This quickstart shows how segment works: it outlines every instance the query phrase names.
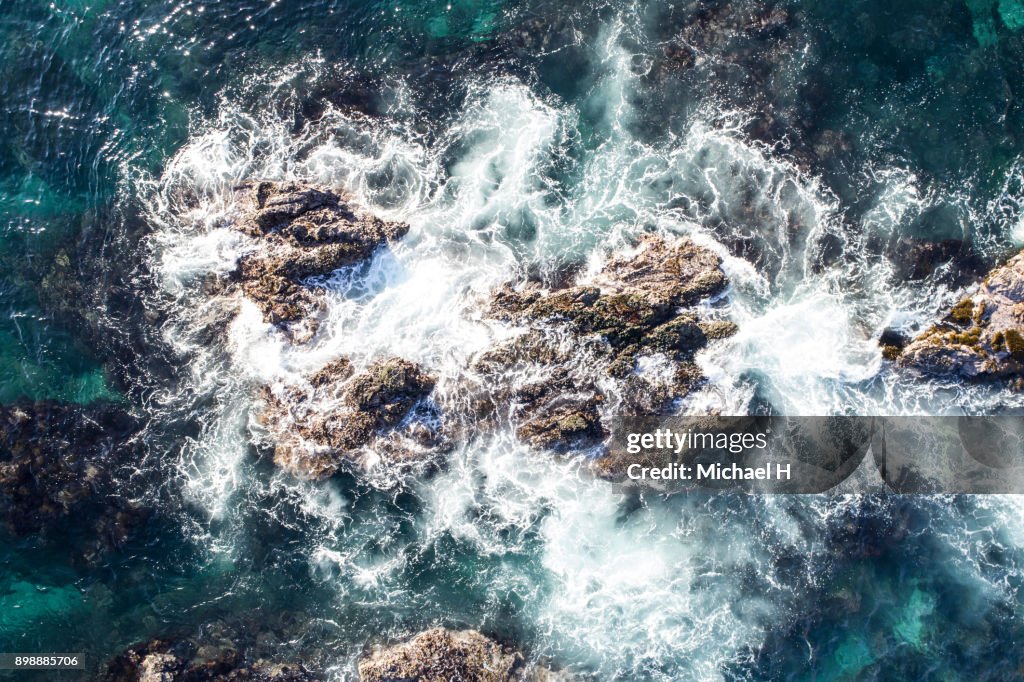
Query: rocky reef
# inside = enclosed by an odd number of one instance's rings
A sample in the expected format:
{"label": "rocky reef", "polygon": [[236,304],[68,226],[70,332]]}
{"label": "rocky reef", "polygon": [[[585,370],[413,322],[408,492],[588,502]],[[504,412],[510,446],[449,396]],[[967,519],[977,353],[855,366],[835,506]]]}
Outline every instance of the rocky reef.
{"label": "rocky reef", "polygon": [[364,456],[363,447],[372,444],[376,455],[393,463],[414,463],[429,457],[440,445],[439,414],[425,400],[434,388],[435,378],[418,365],[400,358],[389,358],[378,361],[357,375],[348,359],[340,358],[329,363],[300,383],[265,387],[259,420],[274,442],[274,462],[291,473],[307,478],[320,479],[332,476],[345,462],[356,463]]}
{"label": "rocky reef", "polygon": [[998,380],[1024,381],[1024,253],[1020,253],[1002,266],[992,271],[975,292],[954,305],[942,320],[916,337],[900,351],[891,353],[901,368],[930,375],[957,377],[975,381]]}
{"label": "rocky reef", "polygon": [[141,427],[139,421],[116,404],[102,403],[87,407],[48,401],[0,406],[0,518],[11,533],[20,536],[71,533],[74,552],[90,562],[104,551],[122,546],[145,517],[145,510],[133,501],[129,487],[134,479],[120,472],[129,466],[134,472],[142,452],[137,435]]}
{"label": "rocky reef", "polygon": [[473,630],[457,631],[444,628],[434,628],[420,633],[405,642],[374,649],[358,663],[359,678],[364,682],[396,682],[400,680],[415,680],[421,682],[448,682],[452,680],[471,682],[510,682],[514,680],[532,680],[555,679],[549,675],[530,673],[525,669],[523,656],[513,648],[501,644]]}
{"label": "rocky reef", "polygon": [[131,647],[107,663],[98,679],[104,682],[197,682],[210,680],[276,682],[315,682],[325,678],[308,670],[302,664],[273,662],[262,658],[252,660],[246,654],[228,646],[216,646],[198,643],[189,639],[155,639]]}
{"label": "rocky reef", "polygon": [[404,223],[387,222],[356,209],[349,200],[330,189],[305,183],[264,181],[243,185],[237,189],[240,213],[229,225],[258,241],[258,248],[241,258],[233,278],[243,293],[259,307],[266,321],[280,328],[295,342],[308,341],[316,331],[321,302],[315,287],[308,283],[309,278],[328,275],[336,269],[368,259],[378,247],[401,238],[409,229]]}
{"label": "rocky reef", "polygon": [[[696,387],[703,378],[693,355],[713,340],[731,335],[736,330],[730,322],[704,318],[693,306],[724,291],[728,284],[716,254],[686,238],[672,240],[646,235],[631,250],[614,255],[601,271],[587,281],[551,290],[535,284],[502,287],[492,296],[490,316],[528,330],[479,356],[473,366],[491,384],[495,410],[508,405],[520,439],[540,448],[561,449],[593,445],[607,434],[601,422],[600,408],[607,405],[624,414],[658,414]],[[659,371],[638,371],[644,363],[657,366]],[[600,387],[594,375],[609,378]]]}

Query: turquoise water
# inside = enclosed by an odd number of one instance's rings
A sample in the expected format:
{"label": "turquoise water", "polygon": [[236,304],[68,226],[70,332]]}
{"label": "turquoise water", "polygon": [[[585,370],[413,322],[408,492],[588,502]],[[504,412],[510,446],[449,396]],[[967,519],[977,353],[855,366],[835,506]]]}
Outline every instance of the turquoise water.
{"label": "turquoise water", "polygon": [[[77,518],[44,537],[0,537],[0,651],[85,651],[91,669],[138,640],[224,626],[250,644],[269,629],[278,655],[305,659],[345,680],[365,642],[438,624],[476,627],[520,643],[528,655],[602,679],[1014,679],[1024,664],[1024,530],[1016,498],[636,496],[576,477],[571,463],[530,455],[499,435],[460,447],[441,475],[390,487],[346,476],[318,485],[292,482],[253,455],[246,428],[257,361],[204,351],[191,325],[193,275],[210,266],[194,225],[178,225],[161,202],[187,192],[215,201],[246,176],[297,176],[342,184],[379,210],[413,224],[407,246],[337,298],[338,352],[391,349],[452,373],[480,339],[456,304],[465,289],[500,282],[518,268],[550,272],[579,263],[639,225],[697,232],[753,262],[756,274],[729,263],[736,290],[727,311],[742,327],[735,346],[707,361],[727,410],[742,411],[762,400],[794,413],[1020,409],[1018,394],[956,386],[920,386],[881,369],[873,338],[886,324],[928,319],[963,283],[944,273],[910,281],[897,268],[904,238],[967,240],[985,266],[1020,246],[1024,137],[1024,8],[1012,0],[951,2],[609,3],[523,2],[53,2],[6,0],[0,6],[0,292],[0,400],[118,401],[149,418],[141,499],[154,516],[122,547],[83,561]],[[674,41],[691,45],[696,67],[672,67],[665,48]],[[273,343],[244,328],[237,333],[256,349]],[[137,301],[156,302],[162,317],[146,319]],[[282,352],[284,370],[313,360]],[[761,17],[754,30],[734,17]]]}

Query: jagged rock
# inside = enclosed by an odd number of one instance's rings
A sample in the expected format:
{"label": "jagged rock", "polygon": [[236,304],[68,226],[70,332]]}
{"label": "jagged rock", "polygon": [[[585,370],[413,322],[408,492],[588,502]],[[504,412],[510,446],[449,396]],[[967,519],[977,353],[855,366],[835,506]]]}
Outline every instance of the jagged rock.
{"label": "jagged rock", "polygon": [[727,281],[720,267],[721,261],[716,254],[686,238],[681,238],[671,241],[652,235],[643,235],[634,252],[620,254],[610,259],[594,281],[604,294],[623,294],[640,296],[653,305],[674,307],[692,305],[707,297],[720,293],[727,287]]}
{"label": "jagged rock", "polygon": [[115,404],[101,403],[87,407],[48,401],[0,406],[0,518],[15,535],[46,534],[56,529],[75,526],[75,538],[86,544],[80,549],[88,560],[105,550],[122,546],[145,516],[145,510],[130,501],[132,497],[124,488],[129,485],[118,469],[129,466],[142,456],[137,436],[142,424]]}
{"label": "jagged rock", "polygon": [[928,329],[906,346],[898,360],[899,366],[928,374],[957,376],[977,381],[1003,379],[1024,380],[1024,253],[1020,253],[1003,266],[992,271],[976,292],[966,297],[953,307],[942,321]]}
{"label": "jagged rock", "polygon": [[305,281],[312,277],[327,275],[337,269],[369,258],[379,246],[402,238],[409,228],[403,223],[386,222],[355,209],[346,198],[329,189],[298,182],[256,182],[239,187],[241,213],[230,226],[260,241],[258,249],[240,259],[236,275],[243,293],[258,306],[267,321],[279,327],[298,343],[307,340],[316,332],[316,315],[322,305],[318,293]]}
{"label": "jagged rock", "polygon": [[[557,450],[586,447],[602,441],[607,435],[599,414],[612,396],[595,384],[595,369],[616,379],[616,410],[628,414],[658,413],[689,392],[703,379],[692,357],[710,342],[735,333],[735,324],[722,320],[702,319],[690,306],[722,292],[728,286],[717,255],[687,239],[667,240],[647,234],[631,251],[615,255],[591,281],[548,291],[536,285],[502,287],[491,296],[490,316],[526,327],[530,330],[478,356],[473,367],[489,381],[498,409],[505,405],[521,439],[535,446]],[[639,357],[663,356],[670,366],[660,377],[640,376],[636,370]]]}
{"label": "jagged rock", "polygon": [[360,412],[373,414],[378,427],[393,426],[404,417],[413,404],[431,392],[435,384],[435,379],[414,363],[398,358],[392,358],[374,364],[365,372],[355,377],[347,389],[346,400],[351,407]]}
{"label": "jagged rock", "polygon": [[[632,358],[642,351],[668,352],[680,358],[689,356],[706,345],[709,338],[694,315],[677,311],[680,306],[689,306],[723,291],[728,285],[717,255],[685,238],[670,243],[661,238],[647,235],[641,239],[637,251],[612,258],[591,284],[571,287],[560,291],[544,292],[531,287],[519,292],[507,286],[498,291],[492,299],[491,313],[499,318],[519,322],[566,322],[576,333],[597,334],[604,338],[616,353],[615,366],[630,365]],[[727,323],[714,322],[709,328],[717,338],[728,335],[733,328]]]}
{"label": "jagged rock", "polygon": [[198,647],[190,640],[155,639],[131,647],[107,663],[99,679],[103,682],[196,682],[214,680],[225,682],[316,682],[324,678],[300,665],[275,663],[261,659],[253,660],[230,647]]}
{"label": "jagged rock", "polygon": [[513,408],[512,417],[520,423],[515,432],[518,438],[536,447],[557,450],[591,446],[603,440],[608,435],[601,422],[600,407],[606,398],[593,383],[577,384],[569,372],[561,368],[556,368],[552,377],[518,387],[512,391],[510,397]]}
{"label": "jagged rock", "polygon": [[458,631],[441,628],[433,628],[417,635],[406,642],[375,649],[363,658],[358,665],[359,678],[364,682],[394,682],[412,680],[419,682],[449,682],[455,680],[467,682],[505,682],[522,679],[524,660],[521,654],[513,649],[502,645],[474,630]]}
{"label": "jagged rock", "polygon": [[423,406],[421,420],[411,420],[399,434],[396,430],[433,390],[436,379],[416,364],[399,358],[386,359],[375,363],[362,373],[354,375],[350,362],[345,358],[333,361],[313,374],[305,384],[269,387],[263,391],[264,409],[258,417],[275,442],[274,459],[276,464],[296,475],[316,479],[325,478],[334,474],[346,460],[356,461],[360,448],[374,441],[379,445],[378,452],[394,462],[419,460],[437,448],[441,441],[436,429],[437,415],[430,406]]}

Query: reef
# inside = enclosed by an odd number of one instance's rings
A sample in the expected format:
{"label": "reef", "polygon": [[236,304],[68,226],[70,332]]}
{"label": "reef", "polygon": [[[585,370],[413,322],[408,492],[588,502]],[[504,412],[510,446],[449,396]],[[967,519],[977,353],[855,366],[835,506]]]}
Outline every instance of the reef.
{"label": "reef", "polygon": [[953,376],[975,381],[1010,380],[1021,382],[1024,368],[1024,252],[991,272],[974,293],[965,297],[950,309],[943,319],[913,339],[898,355],[897,364],[904,369],[937,376]]}
{"label": "reef", "polygon": [[416,364],[400,358],[389,358],[378,361],[357,375],[347,358],[338,358],[300,382],[265,387],[262,392],[263,406],[258,418],[274,443],[274,463],[286,470],[303,478],[320,479],[334,475],[345,462],[359,463],[365,454],[364,446],[372,445],[375,455],[392,463],[417,463],[429,458],[442,444],[439,413],[427,400],[435,385],[436,378]]}
{"label": "reef", "polygon": [[356,209],[349,199],[327,188],[305,183],[264,181],[242,185],[236,191],[240,213],[230,221],[230,226],[259,242],[257,248],[241,258],[232,279],[246,296],[258,306],[265,320],[281,329],[294,342],[305,342],[315,334],[322,301],[310,278],[328,275],[338,268],[355,264],[368,258],[381,246],[399,239],[409,230],[405,223],[388,222]]}
{"label": "reef", "polygon": [[87,407],[50,401],[0,406],[0,518],[10,532],[17,536],[70,537],[67,543],[77,556],[91,562],[108,550],[122,547],[146,517],[146,510],[132,500],[131,487],[139,477],[126,474],[127,469],[138,474],[137,464],[142,456],[142,446],[138,436],[142,424],[118,405],[101,403]]}
{"label": "reef", "polygon": [[[587,281],[547,290],[533,282],[517,287],[507,285],[492,294],[489,317],[528,330],[480,355],[473,366],[491,387],[495,410],[508,409],[521,439],[537,447],[559,450],[595,445],[608,434],[601,421],[601,408],[611,405],[622,414],[657,414],[670,409],[672,404],[698,386],[704,377],[693,360],[695,353],[711,342],[734,334],[735,326],[728,321],[706,318],[693,306],[723,292],[728,284],[716,254],[686,238],[670,240],[645,234],[631,250],[613,255],[601,271]],[[644,360],[660,361],[661,372],[639,372]],[[608,381],[597,382],[594,374],[607,376]]]}

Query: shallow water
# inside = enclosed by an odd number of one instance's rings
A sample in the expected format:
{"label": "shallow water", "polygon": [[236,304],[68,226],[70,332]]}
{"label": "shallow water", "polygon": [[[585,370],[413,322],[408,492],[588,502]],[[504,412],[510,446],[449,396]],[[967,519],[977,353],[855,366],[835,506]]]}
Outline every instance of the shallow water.
{"label": "shallow water", "polygon": [[[1008,679],[1019,673],[1024,620],[1021,503],[1014,497],[636,495],[583,474],[578,461],[533,454],[502,429],[464,439],[436,476],[412,477],[385,467],[319,484],[296,482],[253,454],[253,392],[347,354],[359,367],[386,353],[418,361],[439,375],[436,402],[453,419],[462,419],[457,393],[473,355],[514,331],[480,320],[487,291],[527,271],[553,280],[572,267],[594,273],[610,252],[644,230],[689,235],[719,251],[732,284],[712,312],[739,323],[739,334],[697,358],[711,381],[681,409],[798,414],[954,414],[1020,410],[1019,393],[898,377],[882,359],[875,339],[887,325],[914,330],[959,297],[965,282],[943,269],[916,280],[900,270],[901,238],[966,239],[988,265],[1022,242],[1022,23],[1016,2],[779,2],[786,20],[754,29],[729,17],[768,17],[764,3],[101,3],[6,2],[0,8],[4,155],[0,156],[3,302],[0,399],[124,400],[149,418],[147,463],[161,482],[144,493],[157,515],[126,547],[84,566],[60,542],[0,536],[0,651],[84,651],[92,667],[138,640],[207,628],[272,629],[283,658],[300,657],[346,680],[366,642],[439,624],[474,627],[521,644],[529,657],[602,679]],[[334,273],[327,320],[313,344],[293,348],[248,308],[211,344],[202,278],[229,269],[250,244],[221,226],[237,183],[248,178],[300,178],[342,187],[384,217],[409,222],[409,236],[367,264]],[[132,357],[133,307],[113,295],[94,334],[87,314],[49,303],[61,250],[92,254],[109,274],[139,268],[127,289],[163,315],[150,356]],[[688,70],[666,64],[664,45],[680,33],[694,45],[695,65]]]}

